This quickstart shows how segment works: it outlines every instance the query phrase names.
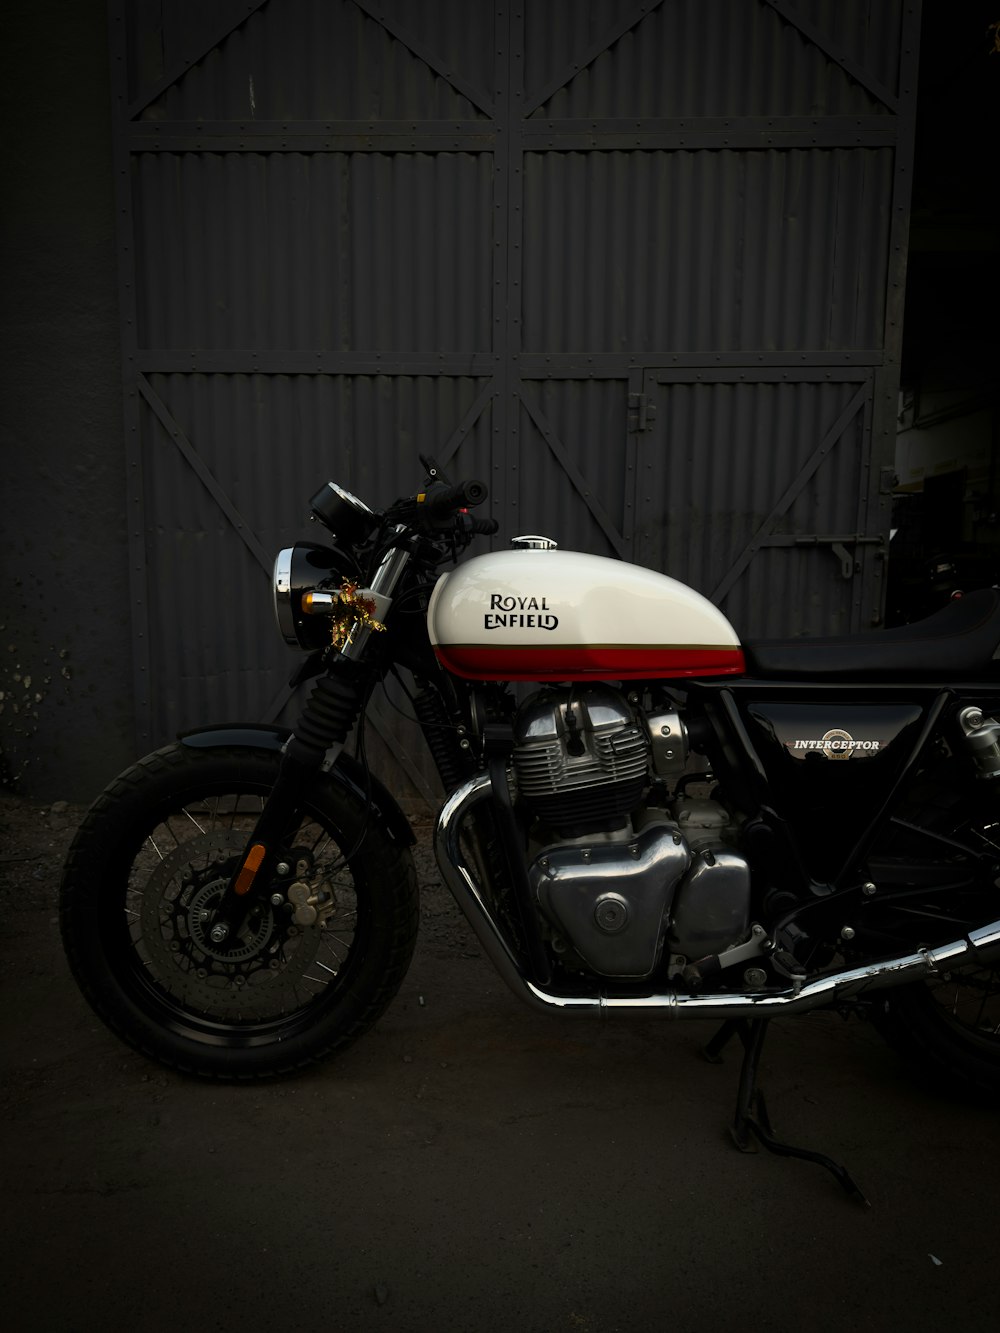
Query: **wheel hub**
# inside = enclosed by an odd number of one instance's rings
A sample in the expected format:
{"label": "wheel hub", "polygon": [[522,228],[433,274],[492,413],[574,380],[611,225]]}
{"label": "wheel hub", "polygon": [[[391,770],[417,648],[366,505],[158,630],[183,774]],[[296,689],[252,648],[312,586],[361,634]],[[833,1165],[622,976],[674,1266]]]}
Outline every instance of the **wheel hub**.
{"label": "wheel hub", "polygon": [[194,947],[208,957],[224,964],[236,964],[243,963],[257,956],[265,949],[275,933],[275,921],[273,912],[269,904],[250,912],[239,932],[229,935],[221,942],[214,941],[212,926],[228,882],[228,878],[218,877],[195,890],[186,909],[178,903],[179,933],[186,933]]}
{"label": "wheel hub", "polygon": [[137,904],[141,937],[152,971],[187,1002],[212,1012],[229,1005],[243,1009],[247,992],[280,986],[293,954],[297,972],[308,966],[319,946],[311,937],[319,932],[302,932],[280,907],[275,908],[268,897],[252,906],[238,929],[230,932],[224,940],[212,939],[218,909],[246,839],[242,831],[199,833],[159,859]]}

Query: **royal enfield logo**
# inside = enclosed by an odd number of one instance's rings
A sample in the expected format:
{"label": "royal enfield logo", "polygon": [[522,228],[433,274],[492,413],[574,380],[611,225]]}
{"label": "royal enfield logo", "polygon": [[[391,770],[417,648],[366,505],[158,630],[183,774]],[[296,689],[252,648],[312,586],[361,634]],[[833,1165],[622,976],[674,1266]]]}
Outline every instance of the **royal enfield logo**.
{"label": "royal enfield logo", "polygon": [[867,754],[877,753],[881,747],[881,740],[856,740],[845,729],[833,728],[825,733],[821,739],[797,739],[787,742],[788,749],[800,755],[804,752],[820,753],[828,759],[842,761],[860,753]]}
{"label": "royal enfield logo", "polygon": [[551,631],[557,628],[559,622],[558,617],[550,612],[545,597],[521,597],[498,594],[490,594],[489,612],[484,615],[484,627],[488,630],[503,628],[537,628]]}

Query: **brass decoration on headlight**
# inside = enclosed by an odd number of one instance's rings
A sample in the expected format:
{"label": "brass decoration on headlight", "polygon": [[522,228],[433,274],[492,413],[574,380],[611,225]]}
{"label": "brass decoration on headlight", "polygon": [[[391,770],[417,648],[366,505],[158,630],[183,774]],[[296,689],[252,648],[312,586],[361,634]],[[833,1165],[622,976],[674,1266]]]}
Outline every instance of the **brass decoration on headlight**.
{"label": "brass decoration on headlight", "polygon": [[387,627],[375,618],[376,604],[372,598],[364,596],[356,584],[345,578],[341,584],[339,598],[333,611],[332,647],[342,650],[356,629],[368,629],[374,632],[382,632]]}

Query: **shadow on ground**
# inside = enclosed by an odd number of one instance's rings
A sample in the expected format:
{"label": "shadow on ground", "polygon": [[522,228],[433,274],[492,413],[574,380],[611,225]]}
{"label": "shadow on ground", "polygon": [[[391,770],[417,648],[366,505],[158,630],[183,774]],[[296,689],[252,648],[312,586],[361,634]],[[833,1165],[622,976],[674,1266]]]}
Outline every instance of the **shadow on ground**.
{"label": "shadow on ground", "polygon": [[59,947],[55,907],[59,864],[81,811],[1,800],[0,893],[3,1175],[2,1309],[9,1330],[253,1330],[574,1333],[706,1328],[723,1333],[760,1321],[770,1330],[958,1329],[990,1326],[996,1312],[995,1250],[1000,1124],[991,1109],[954,1104],[917,1090],[868,1026],[825,1015],[776,1023],[762,1067],[773,1120],[785,1136],[845,1161],[872,1200],[869,1212],[850,1202],[827,1173],[802,1162],[735,1152],[726,1132],[736,1091],[737,1053],[713,1067],[699,1055],[713,1028],[659,1018],[599,1020],[535,1015],[503,988],[437,878],[424,838],[420,852],[424,915],[417,957],[400,995],[375,1029],[337,1060],[291,1081],[255,1086],[217,1086],[174,1075],[130,1052],[99,1025],[74,989]]}

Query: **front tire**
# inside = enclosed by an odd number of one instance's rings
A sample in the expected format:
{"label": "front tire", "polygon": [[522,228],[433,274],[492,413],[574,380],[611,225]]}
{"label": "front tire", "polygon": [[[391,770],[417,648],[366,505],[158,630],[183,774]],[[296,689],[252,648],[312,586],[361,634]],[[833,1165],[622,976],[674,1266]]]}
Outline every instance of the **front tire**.
{"label": "front tire", "polygon": [[[174,744],[149,755],[114,781],[89,811],[69,851],[61,888],[60,919],[67,960],[85,997],[105,1024],[136,1049],[182,1072],[225,1079],[254,1079],[292,1072],[347,1047],[375,1022],[395,994],[410,964],[417,928],[417,883],[412,857],[356,794],[325,775],[316,775],[284,840],[278,871],[233,941],[215,946],[207,926],[278,774],[278,754],[248,749],[199,750]],[[320,908],[315,924],[296,918],[294,885],[306,886]]]}

